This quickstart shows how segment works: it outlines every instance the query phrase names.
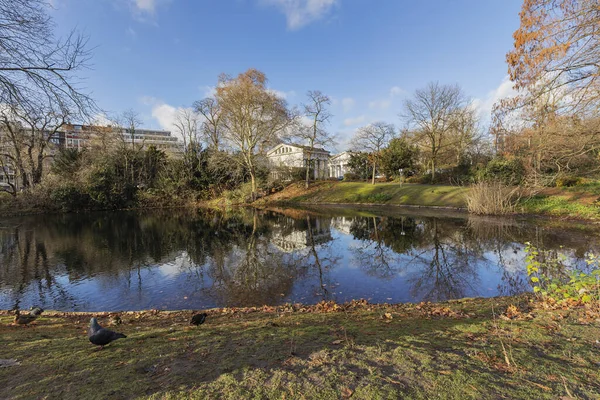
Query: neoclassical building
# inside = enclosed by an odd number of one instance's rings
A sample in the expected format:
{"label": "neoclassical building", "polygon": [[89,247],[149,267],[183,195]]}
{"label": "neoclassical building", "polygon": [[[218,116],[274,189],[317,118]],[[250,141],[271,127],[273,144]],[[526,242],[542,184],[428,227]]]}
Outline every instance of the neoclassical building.
{"label": "neoclassical building", "polygon": [[350,172],[349,164],[352,153],[347,151],[331,156],[329,160],[329,177],[343,178],[346,173]]}
{"label": "neoclassical building", "polygon": [[328,162],[330,155],[329,151],[319,148],[311,148],[307,146],[294,144],[282,143],[267,152],[267,156],[273,177],[276,178],[282,178],[281,174],[284,168],[304,168],[309,160],[313,166],[313,178],[316,179],[328,178]]}
{"label": "neoclassical building", "polygon": [[349,163],[352,153],[348,151],[333,155],[327,150],[320,148],[311,148],[308,146],[286,143],[281,143],[266,153],[271,171],[272,178],[279,179],[284,178],[283,174],[289,173],[289,169],[296,168],[304,168],[309,159],[313,167],[313,179],[342,178],[349,170]]}

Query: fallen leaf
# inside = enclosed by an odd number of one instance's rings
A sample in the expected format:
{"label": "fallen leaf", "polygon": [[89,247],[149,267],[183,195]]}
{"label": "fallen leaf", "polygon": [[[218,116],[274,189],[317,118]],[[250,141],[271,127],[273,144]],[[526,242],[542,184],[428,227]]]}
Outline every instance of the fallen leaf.
{"label": "fallen leaf", "polygon": [[353,394],[353,390],[349,388],[346,387],[341,390],[342,398],[346,398],[344,399],[350,398]]}

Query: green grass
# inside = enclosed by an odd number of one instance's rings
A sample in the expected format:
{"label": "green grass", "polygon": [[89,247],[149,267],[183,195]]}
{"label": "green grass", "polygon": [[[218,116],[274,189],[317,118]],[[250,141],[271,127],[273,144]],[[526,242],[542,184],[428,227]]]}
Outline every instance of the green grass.
{"label": "green grass", "polygon": [[317,191],[289,199],[290,202],[316,203],[326,203],[337,204],[341,203],[411,205],[418,206],[431,206],[461,208],[466,207],[465,198],[468,188],[452,186],[390,183],[379,183],[373,186],[369,183],[349,182],[342,182],[338,183],[326,183],[319,186]]}
{"label": "green grass", "polygon": [[582,203],[564,196],[535,196],[530,198],[525,199],[520,202],[519,207],[523,213],[530,214],[543,214],[552,216],[567,217],[594,220],[600,218],[600,209],[597,205]]}
{"label": "green grass", "polygon": [[[358,399],[401,398],[478,399],[495,398],[554,399],[570,395],[576,398],[599,398],[600,350],[597,343],[600,332],[597,313],[590,317],[590,310],[531,310],[527,297],[466,300],[446,304],[398,305],[368,305],[331,312],[308,311],[281,307],[265,311],[248,309],[210,311],[206,324],[198,327],[186,325],[191,312],[148,312],[122,314],[123,324],[115,328],[129,336],[98,351],[88,342],[84,331],[90,315],[64,315],[60,313],[44,316],[32,327],[10,326],[11,316],[0,312],[0,359],[17,358],[23,365],[0,369],[0,398],[33,399],[41,398],[92,399],[116,398],[191,399],[332,399],[347,398]],[[525,317],[511,320],[493,317],[504,312],[510,304],[515,304]],[[505,361],[504,345],[509,362]]]}

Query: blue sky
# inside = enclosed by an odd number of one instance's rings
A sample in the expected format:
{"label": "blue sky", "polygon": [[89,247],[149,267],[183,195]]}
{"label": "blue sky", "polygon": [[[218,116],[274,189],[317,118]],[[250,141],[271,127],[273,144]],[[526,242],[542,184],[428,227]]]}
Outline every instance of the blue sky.
{"label": "blue sky", "polygon": [[377,120],[403,125],[399,116],[404,98],[431,81],[460,85],[477,103],[485,119],[495,100],[510,93],[505,56],[512,46],[512,34],[519,24],[518,13],[523,0],[184,0],[52,0],[54,18],[62,35],[74,27],[87,34],[94,49],[92,68],[84,72],[86,86],[102,108],[112,114],[131,108],[138,111],[147,127],[170,129],[177,107],[189,107],[193,102],[206,96],[220,73],[235,75],[253,67],[266,73],[271,88],[278,91],[293,105],[304,101],[307,90],[321,90],[333,99],[331,110],[334,116],[328,129],[340,136],[339,150],[344,149],[347,138],[359,127]]}

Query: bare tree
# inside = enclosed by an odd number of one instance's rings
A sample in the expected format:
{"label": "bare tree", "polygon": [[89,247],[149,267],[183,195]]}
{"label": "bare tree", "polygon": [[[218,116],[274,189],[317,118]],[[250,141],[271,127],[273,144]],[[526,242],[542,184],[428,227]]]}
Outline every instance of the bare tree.
{"label": "bare tree", "polygon": [[[134,152],[142,149],[144,145],[144,138],[141,142],[141,145],[137,146],[135,141],[136,137],[136,128],[143,123],[138,112],[132,109],[127,109],[115,118],[115,123],[117,131],[118,138],[121,139],[124,145],[130,145]],[[126,142],[129,138],[129,143]]]}
{"label": "bare tree", "polygon": [[198,137],[199,132],[198,130],[199,116],[195,111],[189,108],[184,108],[177,111],[174,124],[176,132],[182,137],[186,149],[190,146],[195,146],[199,142]]}
{"label": "bare tree", "polygon": [[25,110],[21,107],[11,106],[5,106],[0,113],[0,129],[3,133],[3,144],[0,155],[7,169],[9,164],[17,171],[22,183],[22,188],[27,189],[41,183],[44,173],[44,162],[47,157],[51,157],[50,148],[53,141],[58,138],[58,131],[64,126],[69,114],[59,114],[49,111],[34,109]]}
{"label": "bare tree", "polygon": [[464,114],[466,108],[470,106],[470,102],[457,85],[442,85],[435,82],[428,84],[426,88],[417,90],[413,98],[406,101],[404,106],[405,114],[401,115],[415,131],[417,140],[429,153],[429,161],[433,182],[441,152],[450,145],[455,143],[451,138],[452,133],[456,133],[459,116]]}
{"label": "bare tree", "polygon": [[310,174],[310,170],[313,152],[317,147],[324,147],[334,143],[334,138],[325,128],[333,115],[326,109],[331,103],[330,98],[319,91],[309,91],[307,94],[308,102],[303,105],[304,116],[307,118],[306,124],[299,120],[297,131],[295,135],[298,139],[307,145],[307,150],[308,156],[306,162],[306,168],[305,187],[309,189]]}
{"label": "bare tree", "polygon": [[220,150],[220,145],[223,139],[223,126],[222,115],[219,103],[215,98],[209,97],[194,103],[193,107],[196,112],[201,114],[204,118],[201,124],[201,133],[209,148],[218,151]]}
{"label": "bare tree", "polygon": [[224,75],[220,75],[216,98],[220,108],[224,132],[232,147],[239,152],[251,178],[252,196],[256,199],[257,189],[256,175],[257,169],[257,153],[275,140],[278,135],[288,127],[291,121],[286,102],[267,89],[266,85],[267,81],[265,74],[255,69],[250,69],[234,78]]}
{"label": "bare tree", "polygon": [[352,142],[352,147],[357,151],[367,151],[369,154],[369,158],[372,168],[372,183],[374,186],[377,167],[381,157],[381,151],[389,144],[390,140],[394,138],[395,134],[395,129],[393,125],[382,122],[375,122],[375,123],[359,129],[354,136]]}
{"label": "bare tree", "polygon": [[0,102],[27,109],[39,109],[41,105],[50,105],[55,110],[69,110],[82,116],[88,115],[95,107],[94,101],[77,87],[78,79],[76,73],[87,65],[91,56],[86,48],[87,42],[86,38],[73,32],[62,40],[56,39],[53,32],[54,24],[46,11],[48,5],[46,0],[0,0]]}
{"label": "bare tree", "polygon": [[118,149],[121,154],[124,158],[125,164],[125,169],[124,173],[126,177],[130,177],[132,183],[137,181],[136,177],[141,171],[137,170],[135,160],[144,148],[145,142],[145,137],[136,143],[136,131],[138,127],[142,122],[138,112],[132,109],[127,109],[115,117],[113,123],[112,135],[115,136]]}

